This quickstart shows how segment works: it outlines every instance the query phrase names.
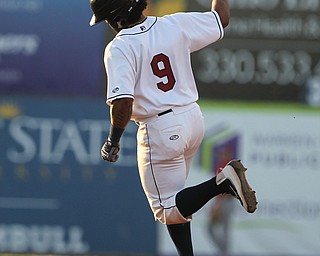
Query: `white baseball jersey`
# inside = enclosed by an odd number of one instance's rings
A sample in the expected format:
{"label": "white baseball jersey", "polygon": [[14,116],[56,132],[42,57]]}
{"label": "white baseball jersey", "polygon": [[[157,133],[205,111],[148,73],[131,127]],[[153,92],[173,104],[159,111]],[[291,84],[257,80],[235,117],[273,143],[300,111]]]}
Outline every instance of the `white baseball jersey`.
{"label": "white baseball jersey", "polygon": [[121,30],[108,45],[105,50],[105,56],[104,61],[107,74],[107,104],[116,99],[125,98],[130,98],[134,99],[132,120],[137,121],[154,116],[175,106],[183,106],[188,105],[198,100],[198,94],[191,67],[190,53],[198,50],[222,38],[224,34],[218,13],[214,11],[202,13],[197,12],[183,13],[178,13],[161,17],[147,16],[143,22],[131,28]]}
{"label": "white baseball jersey", "polygon": [[149,16],[141,23],[131,28],[121,30],[105,49],[105,64],[108,77],[107,104],[119,98],[134,98],[132,119],[139,125],[137,136],[137,153],[139,173],[142,185],[155,219],[165,224],[174,224],[187,222],[191,220],[191,215],[187,219],[181,215],[175,203],[175,195],[184,188],[190,169],[192,160],[204,136],[204,122],[200,108],[196,102],[199,98],[191,66],[190,53],[200,49],[222,38],[223,30],[218,14],[214,12],[207,12],[203,13],[177,13],[159,18]]}

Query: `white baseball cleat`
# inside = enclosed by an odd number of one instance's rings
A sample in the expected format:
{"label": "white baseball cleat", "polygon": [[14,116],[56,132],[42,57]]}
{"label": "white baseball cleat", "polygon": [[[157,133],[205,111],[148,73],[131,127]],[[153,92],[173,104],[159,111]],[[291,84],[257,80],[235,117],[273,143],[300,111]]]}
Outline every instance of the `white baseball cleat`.
{"label": "white baseball cleat", "polygon": [[245,174],[246,168],[242,164],[240,160],[231,160],[222,170],[221,172],[217,174],[216,181],[217,185],[221,184],[221,183],[227,179],[230,181],[230,189],[232,190],[232,194],[238,199],[244,208],[248,213],[252,213],[256,210],[257,206],[257,202],[255,193],[250,186],[246,178]]}

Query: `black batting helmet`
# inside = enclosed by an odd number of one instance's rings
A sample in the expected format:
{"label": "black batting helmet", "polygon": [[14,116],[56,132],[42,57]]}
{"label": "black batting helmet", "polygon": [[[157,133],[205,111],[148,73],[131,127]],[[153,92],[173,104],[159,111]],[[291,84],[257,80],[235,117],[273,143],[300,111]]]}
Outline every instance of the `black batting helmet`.
{"label": "black batting helmet", "polygon": [[124,19],[125,20],[129,17],[132,11],[139,1],[140,0],[90,0],[90,5],[93,12],[93,14],[92,18],[90,22],[90,26],[92,26],[104,20],[107,20],[111,22],[116,22]]}

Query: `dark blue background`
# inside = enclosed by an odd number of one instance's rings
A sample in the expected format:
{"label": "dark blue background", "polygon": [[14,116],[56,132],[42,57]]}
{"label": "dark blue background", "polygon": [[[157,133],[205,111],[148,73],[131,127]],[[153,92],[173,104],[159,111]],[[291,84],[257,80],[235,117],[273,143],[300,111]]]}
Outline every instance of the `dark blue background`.
{"label": "dark blue background", "polygon": [[[46,1],[48,0],[33,0],[27,1],[11,0],[9,6],[14,6],[9,8],[4,4],[0,4],[0,43],[3,37],[10,35],[27,35],[36,36],[39,40],[39,47],[35,54],[30,56],[20,53],[16,54],[0,51],[0,71],[6,69],[14,69],[22,72],[22,79],[17,82],[13,82],[0,81],[0,93],[29,94],[39,94],[84,96],[103,96],[105,92],[105,81],[103,63],[103,53],[106,42],[106,26],[99,26],[92,28],[88,25],[91,17],[91,13],[89,1],[79,0],[66,1],[62,0]],[[36,8],[27,7],[29,1]]]}
{"label": "dark blue background", "polygon": [[[68,150],[61,161],[57,163],[43,163],[37,153],[34,157],[25,163],[17,164],[8,158],[8,151],[12,150],[19,151],[19,139],[13,137],[10,131],[16,118],[27,117],[34,120],[38,119],[45,120],[54,118],[65,123],[71,122],[78,123],[82,120],[91,120],[105,122],[105,130],[99,144],[103,143],[108,130],[108,110],[103,100],[89,99],[74,100],[49,98],[34,98],[8,97],[0,99],[0,198],[16,198],[55,199],[59,201],[58,209],[31,209],[7,208],[0,204],[0,234],[2,225],[21,225],[25,227],[38,226],[61,226],[67,229],[74,226],[80,226],[83,231],[83,240],[90,245],[90,252],[101,252],[154,253],[156,249],[156,226],[150,209],[142,189],[135,160],[113,164],[102,161],[99,154],[100,148],[95,148],[94,150],[100,161],[86,164],[80,163],[76,158],[73,150]],[[122,159],[136,159],[135,143],[128,145],[128,141],[135,141],[137,126],[131,121],[122,138]],[[39,148],[40,142],[39,130],[23,126],[24,131]],[[84,143],[86,149],[90,147],[90,140],[87,132],[79,128],[81,139]],[[6,105],[17,109],[19,114],[11,116],[4,110]],[[50,171],[50,179],[45,179],[39,173],[44,167]],[[88,179],[83,179],[83,170],[91,170],[92,178]],[[63,168],[69,169],[69,178],[65,179],[61,178]],[[60,131],[57,129],[53,131],[54,137],[53,144],[57,143]],[[19,176],[17,170],[20,168],[24,169],[26,176]],[[0,242],[0,252],[4,249]]]}

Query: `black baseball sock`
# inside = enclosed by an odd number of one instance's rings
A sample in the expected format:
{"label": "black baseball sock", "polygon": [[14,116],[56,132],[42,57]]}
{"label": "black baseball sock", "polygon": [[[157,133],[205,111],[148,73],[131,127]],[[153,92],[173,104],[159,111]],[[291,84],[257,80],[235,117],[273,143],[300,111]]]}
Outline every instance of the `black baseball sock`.
{"label": "black baseball sock", "polygon": [[229,180],[226,180],[219,185],[216,184],[216,177],[214,177],[207,181],[195,186],[186,188],[180,191],[176,196],[176,205],[183,217],[187,217],[198,211],[201,208],[211,199],[215,196],[228,191],[230,182]]}
{"label": "black baseball sock", "polygon": [[187,223],[170,225],[166,225],[171,238],[174,243],[179,255],[182,256],[193,256],[193,249],[191,235],[191,231],[190,222]]}

